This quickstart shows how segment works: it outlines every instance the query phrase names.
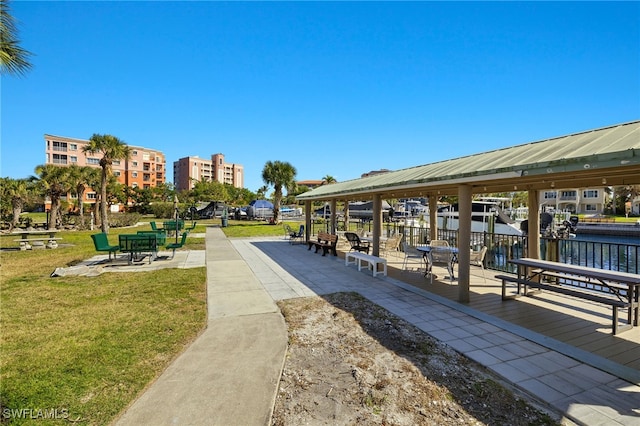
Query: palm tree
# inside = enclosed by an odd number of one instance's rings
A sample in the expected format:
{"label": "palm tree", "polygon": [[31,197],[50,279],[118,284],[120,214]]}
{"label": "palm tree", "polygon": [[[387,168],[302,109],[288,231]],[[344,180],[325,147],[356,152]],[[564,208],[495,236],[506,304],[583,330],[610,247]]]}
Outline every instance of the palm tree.
{"label": "palm tree", "polygon": [[1,192],[0,196],[3,200],[7,200],[11,206],[11,211],[12,219],[10,223],[10,230],[14,228],[19,223],[20,215],[23,211],[24,205],[28,200],[32,192],[32,186],[29,180],[25,179],[20,179],[2,178],[0,181],[0,186]]}
{"label": "palm tree", "polygon": [[275,161],[268,161],[265,165],[262,174],[263,181],[268,185],[274,185],[274,206],[273,210],[275,223],[278,224],[279,218],[280,204],[283,196],[282,191],[282,187],[291,188],[295,182],[296,168],[287,162],[282,162],[277,160]]}
{"label": "palm tree", "polygon": [[45,196],[50,198],[51,204],[50,214],[49,218],[48,229],[55,229],[57,224],[61,197],[65,196],[71,189],[68,177],[68,168],[49,164],[40,165],[35,168],[35,172],[38,176],[38,185],[40,189]]}
{"label": "palm tree", "polygon": [[323,177],[323,183],[327,184],[331,184],[337,182],[337,181],[334,177],[330,175],[325,175],[327,176]]}
{"label": "palm tree", "polygon": [[9,0],[0,0],[0,74],[24,75],[32,66],[28,59],[31,53],[19,46],[19,41],[17,37],[18,32],[16,23],[14,18],[10,15],[9,4]]}
{"label": "palm tree", "polygon": [[78,206],[80,221],[80,223],[84,224],[84,205],[83,201],[85,192],[87,188],[97,184],[99,181],[99,173],[97,169],[89,166],[80,166],[73,164],[68,167],[69,171],[69,179],[71,185],[75,191],[78,202]]}
{"label": "palm tree", "polygon": [[132,149],[117,137],[107,134],[103,135],[95,134],[89,139],[89,143],[83,147],[84,154],[91,154],[102,153],[102,157],[100,160],[100,165],[102,169],[101,178],[101,192],[100,203],[101,229],[103,233],[108,233],[109,228],[107,214],[107,190],[108,178],[111,174],[113,161],[120,160],[128,160],[131,155]]}

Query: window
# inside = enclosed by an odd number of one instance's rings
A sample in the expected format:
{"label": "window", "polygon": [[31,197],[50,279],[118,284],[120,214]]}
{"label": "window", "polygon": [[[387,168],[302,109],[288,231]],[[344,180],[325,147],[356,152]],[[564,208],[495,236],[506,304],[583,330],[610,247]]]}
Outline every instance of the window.
{"label": "window", "polygon": [[133,150],[132,152],[132,156],[137,156],[138,152],[137,154],[137,150]]}
{"label": "window", "polygon": [[586,198],[598,198],[598,190],[594,190],[587,190],[583,191],[583,197]]}
{"label": "window", "polygon": [[590,204],[586,204],[585,207],[585,211],[589,212],[593,212],[597,211],[596,205]]}
{"label": "window", "polygon": [[553,191],[549,191],[551,192],[544,192],[544,199],[556,199],[557,197],[557,192]]}
{"label": "window", "polygon": [[121,176],[121,172],[118,170],[114,170],[113,172],[114,176],[118,177]]}
{"label": "window", "polygon": [[133,163],[132,161],[132,167],[138,167],[138,162],[134,161]]}
{"label": "window", "polygon": [[134,171],[132,173],[132,177],[137,178],[138,176],[138,172]]}
{"label": "window", "polygon": [[97,198],[96,193],[94,192],[90,192],[86,194],[86,198],[89,200],[96,200]]}
{"label": "window", "polygon": [[133,182],[131,186],[133,187],[131,188],[136,188],[138,187],[138,183],[137,182]]}
{"label": "window", "polygon": [[67,150],[67,144],[68,143],[64,142],[53,141],[53,150],[56,151],[66,152]]}
{"label": "window", "polygon": [[89,157],[88,159],[87,157],[87,164],[90,165],[98,165],[100,164],[100,160],[96,158]]}
{"label": "window", "polygon": [[70,162],[73,163],[77,163],[77,156],[70,156]]}
{"label": "window", "polygon": [[148,184],[144,184],[143,187],[143,189],[150,189],[150,185]]}
{"label": "window", "polygon": [[67,164],[67,155],[61,154],[53,154],[53,164]]}
{"label": "window", "polygon": [[69,149],[75,151],[77,151],[78,147],[77,149],[77,144],[72,144],[74,143],[70,144],[69,145]]}
{"label": "window", "polygon": [[119,166],[120,164],[120,160],[113,160],[112,165],[116,165]]}
{"label": "window", "polygon": [[148,153],[144,153],[143,156],[143,161],[149,161],[150,155]]}

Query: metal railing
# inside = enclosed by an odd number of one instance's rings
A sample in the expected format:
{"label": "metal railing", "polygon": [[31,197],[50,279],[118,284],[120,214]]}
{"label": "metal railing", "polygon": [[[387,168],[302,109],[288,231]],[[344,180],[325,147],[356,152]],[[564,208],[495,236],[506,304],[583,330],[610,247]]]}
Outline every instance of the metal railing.
{"label": "metal railing", "polygon": [[[584,266],[640,274],[640,244],[549,238],[540,237],[540,251],[542,259]],[[526,257],[527,237],[501,234],[493,234],[486,232],[471,232],[471,249],[478,250],[485,244],[488,248],[484,261],[486,269],[507,272],[514,272],[514,268],[508,264],[508,260]],[[429,227],[422,227],[406,226],[400,222],[385,222],[382,227],[382,235],[387,237],[400,232],[409,244],[414,246],[429,243]],[[458,230],[440,230],[437,233],[438,239],[448,240],[451,246],[457,246]],[[360,228],[371,233],[373,225],[371,221],[349,222],[347,230],[354,231]],[[329,232],[328,220],[321,223],[312,223],[312,235],[318,231]],[[343,223],[337,227],[340,231],[346,230],[347,226]]]}

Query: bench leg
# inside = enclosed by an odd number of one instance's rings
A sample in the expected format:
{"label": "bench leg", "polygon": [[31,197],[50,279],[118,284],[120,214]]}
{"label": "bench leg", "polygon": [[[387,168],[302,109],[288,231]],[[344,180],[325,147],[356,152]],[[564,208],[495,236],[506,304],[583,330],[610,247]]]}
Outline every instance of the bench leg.
{"label": "bench leg", "polygon": [[515,295],[511,295],[507,296],[506,291],[506,286],[507,280],[502,279],[502,300],[513,300],[519,297],[520,295],[520,284],[518,284],[518,291]]}

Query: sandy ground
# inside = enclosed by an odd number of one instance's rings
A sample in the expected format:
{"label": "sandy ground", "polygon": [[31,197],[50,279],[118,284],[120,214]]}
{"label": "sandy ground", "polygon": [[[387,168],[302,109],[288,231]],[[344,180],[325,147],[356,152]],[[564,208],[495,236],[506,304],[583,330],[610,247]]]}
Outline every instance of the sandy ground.
{"label": "sandy ground", "polygon": [[393,425],[531,425],[561,424],[559,418],[531,399],[506,387],[482,367],[387,311],[354,293],[340,293],[323,297],[303,298],[278,302],[289,328],[289,347],[273,416],[273,425],[343,425],[362,424]]}

